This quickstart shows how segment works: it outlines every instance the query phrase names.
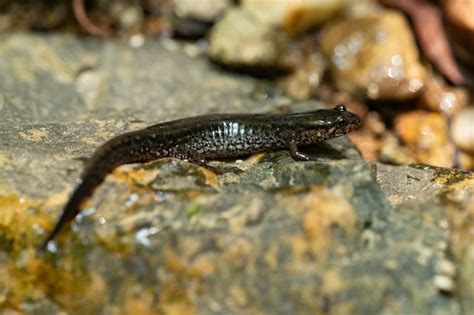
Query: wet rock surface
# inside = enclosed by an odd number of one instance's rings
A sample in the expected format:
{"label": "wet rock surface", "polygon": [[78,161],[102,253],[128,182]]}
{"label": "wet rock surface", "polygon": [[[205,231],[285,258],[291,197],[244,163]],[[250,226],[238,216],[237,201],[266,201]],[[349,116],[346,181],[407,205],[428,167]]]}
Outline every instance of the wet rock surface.
{"label": "wet rock surface", "polygon": [[399,115],[395,121],[395,131],[400,138],[414,154],[417,160],[430,165],[440,165],[446,167],[452,167],[454,164],[455,148],[454,144],[450,141],[447,122],[441,114],[432,112],[427,112],[420,110],[416,110]]}
{"label": "wet rock surface", "polygon": [[360,97],[378,100],[404,100],[414,98],[423,84],[424,70],[419,61],[419,56],[415,42],[406,19],[401,13],[388,10],[383,10],[369,16],[355,17],[330,24],[323,29],[321,40],[321,48],[330,64],[330,72],[336,86],[352,94]]}
{"label": "wet rock surface", "polygon": [[468,105],[469,101],[468,89],[462,88],[450,87],[439,78],[432,75],[427,75],[424,85],[419,94],[420,102],[423,107],[434,112],[440,112],[448,116],[455,114]]}
{"label": "wet rock surface", "polygon": [[96,191],[79,218],[57,241],[44,257],[35,257],[34,248],[54,223],[82,167],[81,157],[88,157],[98,145],[114,135],[165,120],[212,112],[263,112],[275,110],[304,111],[322,105],[314,102],[291,104],[291,100],[247,77],[223,72],[204,60],[188,56],[177,42],[148,42],[138,50],[120,42],[103,44],[60,36],[3,35],[0,43],[0,201],[0,312],[20,310],[28,314],[115,314],[232,314],[251,313],[296,314],[320,313],[341,314],[419,313],[428,314],[465,314],[473,305],[473,208],[474,177],[471,173],[439,168],[367,164],[345,137],[302,149],[314,158],[308,162],[294,162],[286,151],[263,154],[228,163],[244,171],[218,175],[184,161],[165,159],[150,163],[123,166],[114,171]]}
{"label": "wet rock surface", "polygon": [[317,0],[309,1],[300,1],[294,2],[282,0],[267,1],[265,0],[243,0],[241,6],[252,12],[261,19],[275,27],[283,29],[288,35],[295,36],[332,18],[345,8],[344,7],[351,2],[346,0],[334,1]]}

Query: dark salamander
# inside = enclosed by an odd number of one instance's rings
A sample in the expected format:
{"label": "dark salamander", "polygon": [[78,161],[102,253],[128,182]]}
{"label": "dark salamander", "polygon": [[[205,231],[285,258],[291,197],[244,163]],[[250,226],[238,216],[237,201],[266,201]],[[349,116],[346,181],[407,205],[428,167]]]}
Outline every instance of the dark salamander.
{"label": "dark salamander", "polygon": [[206,164],[208,160],[231,158],[260,152],[287,149],[295,160],[309,160],[308,156],[298,150],[298,146],[312,144],[344,135],[358,128],[361,120],[341,104],[332,109],[290,114],[219,114],[199,116],[161,123],[144,129],[123,134],[111,139],[97,149],[87,164],[80,180],[63,210],[62,214],[54,228],[39,249],[42,253],[49,243],[67,223],[71,222],[80,211],[80,204],[91,195],[95,189],[114,168],[124,164],[153,161],[165,157],[184,159],[196,164],[212,168]]}

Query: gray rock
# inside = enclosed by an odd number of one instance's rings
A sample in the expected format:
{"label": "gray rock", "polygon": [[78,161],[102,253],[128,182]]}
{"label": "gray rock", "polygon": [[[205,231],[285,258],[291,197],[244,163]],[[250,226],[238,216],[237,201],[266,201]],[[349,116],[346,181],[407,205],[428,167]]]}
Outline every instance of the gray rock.
{"label": "gray rock", "polygon": [[176,15],[182,18],[196,20],[204,22],[213,22],[225,9],[231,5],[231,0],[203,0],[199,1],[187,0],[176,0],[174,4],[174,11]]}
{"label": "gray rock", "polygon": [[262,19],[252,11],[240,8],[233,8],[227,10],[224,15],[216,24],[212,29],[210,36],[209,57],[219,63],[224,65],[243,69],[262,68],[280,70],[288,70],[291,66],[287,60],[286,52],[288,45],[288,38],[284,33],[280,32],[271,24]]}
{"label": "gray rock", "polygon": [[36,258],[33,250],[56,219],[81,169],[81,163],[73,158],[89,156],[100,143],[117,134],[169,119],[211,112],[230,112],[301,111],[321,106],[313,102],[293,104],[285,97],[251,78],[221,72],[203,60],[191,57],[175,42],[147,43],[137,50],[121,43],[101,43],[60,36],[26,35],[2,36],[0,43],[0,238],[0,312],[9,312],[18,309],[31,314],[102,314],[125,313],[231,314],[252,313],[295,314],[321,313],[344,314],[458,314],[472,306],[471,284],[474,276],[470,262],[474,242],[468,231],[472,221],[459,219],[467,216],[472,199],[473,175],[439,168],[395,167],[377,164],[368,165],[344,137],[302,149],[314,158],[308,162],[294,162],[287,152],[274,152],[227,163],[244,171],[218,175],[185,161],[165,159],[149,163],[123,166],[114,171],[96,191],[75,223],[61,235],[45,256]]}
{"label": "gray rock", "polygon": [[[50,36],[43,38],[25,35],[4,36],[0,40],[0,88],[0,116],[4,118],[0,122],[2,141],[0,145],[0,161],[5,161],[2,166],[2,176],[7,183],[19,191],[41,197],[48,195],[46,189],[56,191],[65,185],[72,186],[82,163],[73,159],[88,157],[98,145],[114,135],[162,121],[181,117],[214,112],[264,112],[276,105],[288,104],[289,99],[277,96],[260,102],[254,99],[255,80],[236,78],[222,74],[203,60],[189,58],[174,42],[156,43],[147,43],[143,49],[135,49],[121,43],[101,45],[94,41],[81,42],[71,38]],[[84,82],[84,76],[89,76],[88,83]],[[34,181],[25,187],[25,181]],[[25,152],[24,147],[32,148]],[[182,69],[183,73],[175,70]]]}

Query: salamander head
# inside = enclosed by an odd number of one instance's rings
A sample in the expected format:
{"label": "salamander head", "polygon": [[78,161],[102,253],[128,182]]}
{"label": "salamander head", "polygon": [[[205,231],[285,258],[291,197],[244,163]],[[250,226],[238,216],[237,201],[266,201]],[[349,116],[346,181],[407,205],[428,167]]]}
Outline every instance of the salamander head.
{"label": "salamander head", "polygon": [[357,115],[353,113],[348,111],[344,105],[340,104],[328,111],[330,112],[327,117],[328,127],[329,125],[328,131],[331,137],[338,137],[344,135],[353,131],[359,128],[361,124],[361,120]]}
{"label": "salamander head", "polygon": [[313,143],[341,136],[349,133],[359,128],[361,124],[361,121],[359,117],[353,113],[349,112],[344,105],[340,104],[331,109],[327,109],[304,113],[296,127],[301,131],[302,142],[307,143]]}

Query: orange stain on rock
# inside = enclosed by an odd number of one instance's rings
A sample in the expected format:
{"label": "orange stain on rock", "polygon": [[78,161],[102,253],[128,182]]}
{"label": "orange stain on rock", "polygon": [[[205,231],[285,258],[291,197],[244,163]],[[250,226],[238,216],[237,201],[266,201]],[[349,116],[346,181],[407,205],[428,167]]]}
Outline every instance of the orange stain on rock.
{"label": "orange stain on rock", "polygon": [[136,165],[123,165],[113,170],[112,174],[115,180],[119,182],[126,182],[130,184],[137,185],[141,185],[145,186],[152,182],[156,177],[161,172],[159,168],[148,169],[138,168],[137,170]]}
{"label": "orange stain on rock", "polygon": [[335,225],[342,227],[345,231],[350,232],[356,228],[357,219],[354,209],[347,199],[352,192],[347,190],[342,186],[337,186],[330,189],[319,187],[313,187],[303,201],[303,207],[304,211],[302,223],[304,232],[302,235],[298,235],[293,238],[291,243],[296,257],[303,259],[307,252],[318,255],[323,253],[330,247],[337,251],[344,250],[343,246],[333,246],[334,243],[331,228]]}

